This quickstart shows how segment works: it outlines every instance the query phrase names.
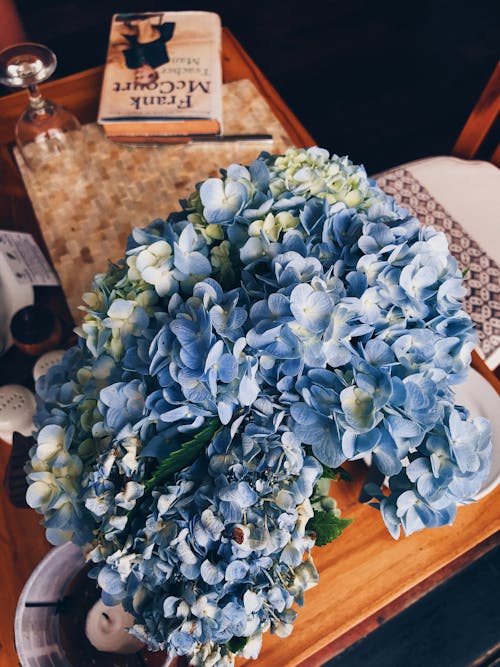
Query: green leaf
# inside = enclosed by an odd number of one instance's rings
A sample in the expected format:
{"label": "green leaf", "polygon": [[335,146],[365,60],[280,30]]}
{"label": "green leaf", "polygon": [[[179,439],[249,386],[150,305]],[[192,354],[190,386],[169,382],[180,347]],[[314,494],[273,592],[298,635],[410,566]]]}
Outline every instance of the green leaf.
{"label": "green leaf", "polygon": [[173,475],[192,463],[198,456],[201,451],[214,437],[221,427],[220,421],[216,418],[212,418],[204,428],[196,433],[193,438],[181,444],[180,448],[173,452],[159,464],[152,476],[145,484],[145,492],[151,491],[152,489],[173,477]]}
{"label": "green leaf", "polygon": [[331,479],[337,481],[343,481],[352,482],[352,476],[344,469],[342,467],[332,468],[321,463],[323,470],[322,477],[324,478]]}
{"label": "green leaf", "polygon": [[236,653],[243,649],[246,644],[248,640],[248,637],[240,637],[234,636],[225,644],[231,652]]}
{"label": "green leaf", "polygon": [[354,519],[342,519],[329,512],[317,511],[307,524],[307,530],[316,533],[316,546],[323,546],[331,542],[335,539],[340,536],[343,531]]}
{"label": "green leaf", "polygon": [[144,495],[127,514],[128,522],[131,523],[135,518],[143,502],[156,487],[172,478],[175,473],[178,472],[193,462],[198,456],[202,450],[213,438],[222,427],[219,420],[216,418],[209,420],[206,426],[198,432],[189,440],[182,443],[178,449],[173,452],[159,464],[152,475],[145,483]]}

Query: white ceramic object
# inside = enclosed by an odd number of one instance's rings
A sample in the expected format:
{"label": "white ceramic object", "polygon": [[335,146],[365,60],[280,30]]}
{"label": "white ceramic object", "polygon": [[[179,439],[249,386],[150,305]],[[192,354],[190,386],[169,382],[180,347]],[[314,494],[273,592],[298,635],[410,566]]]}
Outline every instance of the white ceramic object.
{"label": "white ceramic object", "polygon": [[34,303],[34,292],[31,284],[22,284],[17,280],[4,256],[0,252],[0,356],[10,348],[13,342],[10,330],[10,323],[15,313],[19,310]]}
{"label": "white ceramic object", "polygon": [[493,491],[500,482],[500,398],[490,383],[476,371],[471,368],[467,380],[455,388],[456,403],[467,407],[472,417],[483,416],[490,420],[492,431],[492,463],[490,473],[475,498],[477,501]]}
{"label": "white ceramic object", "polygon": [[65,350],[58,349],[47,352],[38,359],[33,368],[33,377],[35,382],[41,377],[46,374],[51,367],[60,362],[63,357],[65,353]]}
{"label": "white ceramic object", "polygon": [[54,607],[26,607],[26,603],[56,601],[64,597],[67,589],[76,574],[86,563],[81,549],[70,542],[59,547],[52,549],[37,566],[26,583],[17,604],[14,626],[16,650],[22,667],[72,667],[62,649],[59,636],[59,615],[54,613]]}
{"label": "white ceramic object", "polygon": [[86,621],[85,632],[89,641],[98,651],[115,653],[124,655],[135,653],[144,648],[144,643],[140,641],[127,632],[127,628],[131,627],[134,623],[134,617],[123,609],[122,605],[107,606],[99,599],[89,611]]}
{"label": "white ceramic object", "polygon": [[33,418],[36,407],[36,402],[33,393],[24,386],[14,384],[6,385],[0,387],[0,438],[11,445],[14,430],[22,434],[29,437],[34,429],[33,422]]}
{"label": "white ceramic object", "polygon": [[[54,607],[41,606],[37,607],[26,606],[27,603],[40,602],[53,602],[64,598],[72,581],[85,564],[85,559],[80,548],[72,543],[67,543],[51,550],[35,568],[25,585],[17,604],[14,625],[15,643],[21,667],[85,667],[71,665],[63,651],[59,633],[59,615],[54,612]],[[125,620],[122,615],[119,621],[122,627],[128,627],[130,617],[127,613]],[[126,639],[130,638],[136,643],[133,652],[140,650],[142,644],[128,634]],[[110,610],[116,610],[122,607],[103,607],[104,611],[109,614]],[[168,658],[162,667],[168,667],[172,661]],[[95,606],[98,612],[103,612],[100,608]]]}

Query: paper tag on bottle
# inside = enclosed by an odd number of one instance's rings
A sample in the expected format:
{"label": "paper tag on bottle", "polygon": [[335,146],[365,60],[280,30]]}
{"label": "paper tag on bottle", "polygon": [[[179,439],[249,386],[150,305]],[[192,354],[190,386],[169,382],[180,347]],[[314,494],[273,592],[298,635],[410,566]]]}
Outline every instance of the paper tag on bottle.
{"label": "paper tag on bottle", "polygon": [[59,280],[37,244],[31,234],[27,233],[0,230],[0,261],[7,263],[16,281],[20,284],[30,284],[36,286],[52,286],[59,285]]}

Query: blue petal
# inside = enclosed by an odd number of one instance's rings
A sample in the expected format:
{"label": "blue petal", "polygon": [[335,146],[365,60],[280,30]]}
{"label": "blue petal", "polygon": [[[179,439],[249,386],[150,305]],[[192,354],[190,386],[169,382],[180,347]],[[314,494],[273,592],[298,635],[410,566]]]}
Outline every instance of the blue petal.
{"label": "blue petal", "polygon": [[244,579],[247,574],[249,569],[249,565],[245,562],[240,560],[233,560],[227,567],[225,572],[225,576],[226,580],[230,582],[239,580]]}

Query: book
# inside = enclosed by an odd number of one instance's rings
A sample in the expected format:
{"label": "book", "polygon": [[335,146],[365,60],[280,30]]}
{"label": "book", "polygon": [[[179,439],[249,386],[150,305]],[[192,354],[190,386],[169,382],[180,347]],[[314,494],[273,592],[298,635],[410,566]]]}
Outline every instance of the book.
{"label": "book", "polygon": [[202,135],[193,134],[182,136],[148,135],[149,136],[127,135],[117,135],[109,136],[108,138],[119,143],[127,143],[137,145],[142,145],[152,143],[164,143],[179,144],[181,143],[190,144],[199,142],[204,144],[211,143],[217,144],[243,142],[246,144],[256,142],[260,145],[264,143],[273,143],[273,138],[272,134],[266,133],[250,133],[252,134]]}
{"label": "book", "polygon": [[216,13],[201,11],[165,12],[115,14],[112,18],[107,59],[104,72],[98,116],[98,122],[109,137],[118,140],[149,137],[150,141],[172,140],[192,135],[219,135],[222,130],[222,95],[221,28],[220,18]]}

